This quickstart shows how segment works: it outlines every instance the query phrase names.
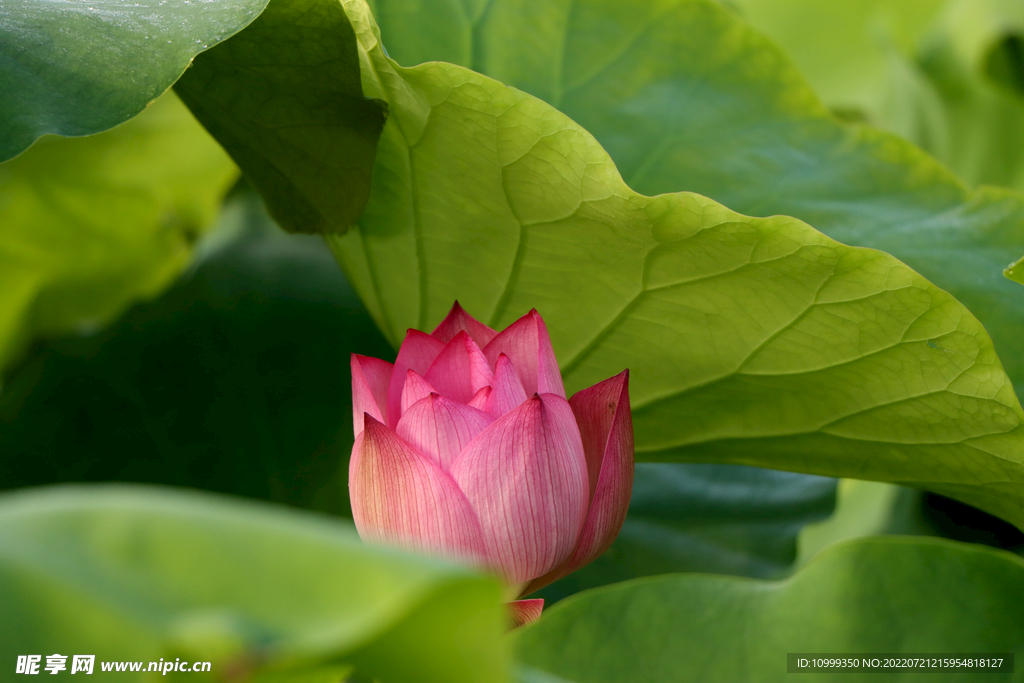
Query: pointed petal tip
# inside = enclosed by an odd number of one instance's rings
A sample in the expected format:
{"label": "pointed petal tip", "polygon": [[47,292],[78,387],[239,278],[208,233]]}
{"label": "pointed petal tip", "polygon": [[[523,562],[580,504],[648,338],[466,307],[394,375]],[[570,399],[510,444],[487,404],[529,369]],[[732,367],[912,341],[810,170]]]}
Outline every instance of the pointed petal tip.
{"label": "pointed petal tip", "polygon": [[498,333],[475,318],[466,311],[456,299],[449,313],[430,335],[446,343],[452,340],[458,331],[465,331],[481,348],[491,341]]}
{"label": "pointed petal tip", "polygon": [[482,410],[485,410],[492,391],[492,386],[486,386],[478,390],[471,400],[467,404],[468,406]]}

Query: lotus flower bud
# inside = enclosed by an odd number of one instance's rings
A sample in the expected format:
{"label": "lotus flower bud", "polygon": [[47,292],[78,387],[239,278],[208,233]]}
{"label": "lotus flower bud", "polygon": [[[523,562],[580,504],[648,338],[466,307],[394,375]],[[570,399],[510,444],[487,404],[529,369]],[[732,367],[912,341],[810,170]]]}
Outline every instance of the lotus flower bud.
{"label": "lotus flower bud", "polygon": [[[375,358],[352,355],[353,411],[355,439],[349,470],[349,484],[355,525],[364,540],[469,560],[496,572],[522,596],[593,561],[614,541],[624,521],[632,489],[634,452],[627,371],[579,392],[568,400],[545,324],[535,309],[499,333],[471,317],[457,304],[432,334],[409,330],[394,364]],[[521,601],[510,610],[515,623],[526,623],[540,614],[541,602]]]}

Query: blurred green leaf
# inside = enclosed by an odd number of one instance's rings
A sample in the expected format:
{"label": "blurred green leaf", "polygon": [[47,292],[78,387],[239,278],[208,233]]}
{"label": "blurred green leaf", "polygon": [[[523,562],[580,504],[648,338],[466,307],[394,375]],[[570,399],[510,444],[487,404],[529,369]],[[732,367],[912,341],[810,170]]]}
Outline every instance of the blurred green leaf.
{"label": "blurred green leaf", "polygon": [[0,301],[0,372],[4,371],[30,340],[93,330],[117,316],[137,300],[153,297],[170,284],[190,260],[193,244],[215,219],[223,195],[238,173],[232,162],[172,95],[160,99],[141,116],[107,133],[80,139],[47,138],[16,159],[0,165]]}
{"label": "blurred green leaf", "polygon": [[1024,6],[1013,0],[919,0],[884,3],[849,0],[826,4],[797,0],[734,0],[742,18],[774,39],[789,53],[823,99],[841,115],[856,117],[900,134],[943,161],[970,185],[993,184],[1024,190],[1024,42]]}
{"label": "blurred green leaf", "polygon": [[835,501],[835,480],[735,465],[639,463],[636,468],[629,513],[619,536],[608,551],[592,563],[537,593],[549,604],[581,590],[638,577],[673,572],[707,572],[770,578],[786,573],[796,556],[797,536],[803,526],[821,519],[832,512]]}
{"label": "blurred green leaf", "polygon": [[837,501],[834,514],[827,519],[804,527],[799,533],[797,564],[804,564],[827,546],[840,541],[855,538],[885,534],[889,529],[903,493],[907,489],[888,483],[844,479],[839,482],[837,493]]}
{"label": "blurred green leaf", "polygon": [[799,531],[797,564],[803,564],[827,546],[846,539],[879,535],[912,535],[935,536],[966,542],[983,544],[1021,554],[1024,549],[1024,533],[1006,522],[967,505],[943,496],[886,483],[844,479],[839,482],[835,511],[828,519],[805,526]]}
{"label": "blurred green leaf", "polygon": [[212,3],[187,0],[144,0],[140,3],[106,0],[55,3],[38,0],[11,0],[0,7],[0,93],[0,162],[21,153],[43,134],[77,136],[93,134],[113,127],[136,115],[171,86],[197,54],[243,28],[263,10],[267,0],[220,0]]}
{"label": "blurred green leaf", "polygon": [[[1024,201],[1017,195],[991,190],[970,193],[940,165],[907,143],[870,129],[843,127],[828,113],[797,70],[779,50],[719,4],[702,0],[619,2],[612,0],[495,0],[462,12],[446,0],[375,0],[384,43],[398,62],[408,65],[439,59],[456,62],[547,100],[591,133],[608,151],[629,187],[648,196],[686,189],[710,197],[739,212],[756,216],[787,215],[797,217],[843,243],[880,249],[894,255],[963,302],[984,323],[1019,394],[1024,396],[1024,337],[1019,332],[1024,300],[1001,275],[1004,265],[1019,256],[1024,237]],[[858,96],[882,91],[876,80],[891,56],[874,48],[879,34],[895,45],[912,45],[940,4],[935,0],[854,0],[823,3],[816,0],[739,0],[743,16],[782,41],[832,105],[856,109],[865,106]],[[998,127],[978,126],[1004,153],[1015,148]],[[819,74],[834,74],[838,86],[849,87],[855,99],[836,98]],[[1012,150],[1006,155],[1019,165],[1024,154]],[[897,92],[906,93],[914,85],[901,82]]]}
{"label": "blurred green leaf", "polygon": [[0,489],[65,481],[137,481],[199,487],[350,515],[344,467],[352,446],[349,351],[390,358],[393,353],[346,282],[321,238],[285,235],[269,220],[258,199],[244,193],[228,202],[217,232],[202,246],[196,268],[156,301],[139,306],[107,330],[91,337],[70,337],[39,344],[8,379],[0,398]]}
{"label": "blurred green leaf", "polygon": [[175,88],[203,124],[217,137],[266,200],[271,213],[286,230],[301,232],[345,232],[361,213],[367,201],[376,147],[387,112],[383,104],[363,98],[356,42],[351,26],[336,0],[277,0],[242,34],[198,57]]}
{"label": "blurred green leaf", "polygon": [[[831,547],[786,581],[773,582],[727,577],[680,575],[638,580],[577,595],[548,610],[537,623],[518,632],[516,650],[524,682],[601,683],[787,681],[786,652],[853,653],[876,652],[930,653],[947,652],[1019,652],[1024,645],[1024,561],[1005,552],[943,540],[888,537],[850,542]],[[931,674],[918,672],[884,677],[892,681],[978,681],[978,672],[961,670]],[[1024,681],[1019,666],[1014,673],[986,673],[985,681]],[[857,674],[844,674],[840,680],[858,680]]]}
{"label": "blurred green leaf", "polygon": [[[180,674],[169,678],[195,680],[242,680],[251,673],[269,672],[275,681],[339,680],[345,663],[388,682],[489,683],[505,680],[504,612],[499,581],[439,561],[364,546],[349,526],[315,515],[199,493],[130,486],[65,486],[0,495],[0,658],[12,664],[18,655],[37,653],[95,654],[98,673],[101,661],[180,659],[212,662],[210,675]],[[150,682],[152,676],[120,673],[117,680]]]}
{"label": "blurred green leaf", "polygon": [[907,54],[912,52],[940,15],[949,0],[837,0],[828,4],[809,0],[730,0],[725,5],[736,10],[740,17],[780,45],[808,79],[819,96],[832,107],[851,117],[874,119],[888,104],[887,99],[893,95],[887,88],[891,65],[889,58],[890,49]]}
{"label": "blurred green leaf", "polygon": [[1024,258],[1021,259],[1013,264],[1004,271],[1006,277],[1019,283],[1024,284]]}
{"label": "blurred green leaf", "polygon": [[387,337],[396,344],[406,328],[428,329],[439,322],[455,299],[493,327],[505,326],[534,306],[544,314],[569,390],[578,390],[629,367],[639,459],[668,461],[712,461],[900,482],[947,494],[1024,525],[1023,413],[982,326],[952,298],[888,255],[840,245],[793,218],[746,218],[700,196],[684,193],[648,198],[628,190],[602,148],[585,131],[546,104],[465,69],[438,62],[404,70],[384,55],[367,9],[353,0],[345,4],[372,66],[364,69],[364,90],[388,101],[391,113],[379,146],[371,198],[356,230],[328,238],[348,275]]}

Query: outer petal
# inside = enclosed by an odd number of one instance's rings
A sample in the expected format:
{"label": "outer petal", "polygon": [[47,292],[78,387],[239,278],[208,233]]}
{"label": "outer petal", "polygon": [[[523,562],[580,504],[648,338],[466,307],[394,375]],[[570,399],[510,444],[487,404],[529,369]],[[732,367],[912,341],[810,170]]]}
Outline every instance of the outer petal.
{"label": "outer petal", "polygon": [[448,474],[442,471],[434,462],[418,453],[389,429],[371,416],[365,416],[365,431],[356,439],[350,463],[349,484],[354,521],[361,538],[371,542],[468,559],[486,564],[486,553],[479,522],[468,501]]}
{"label": "outer petal", "polygon": [[402,416],[413,405],[436,391],[433,386],[412,369],[407,371],[407,377],[402,390],[401,409]]}
{"label": "outer petal", "polygon": [[444,347],[443,343],[431,336],[417,330],[410,329],[398,352],[388,391],[387,425],[393,429],[397,424],[401,414],[401,401],[402,391],[407,378],[407,372],[411,369],[421,375],[425,375],[430,366]]}
{"label": "outer petal", "polygon": [[485,347],[484,352],[489,362],[494,365],[502,352],[510,358],[521,380],[527,395],[550,393],[565,397],[565,391],[560,372],[545,324],[535,309],[501,332]]}
{"label": "outer petal", "polygon": [[465,331],[481,349],[485,346],[497,335],[496,331],[478,321],[467,313],[456,300],[451,310],[442,323],[433,331],[432,336],[447,344],[461,331]]}
{"label": "outer petal", "polygon": [[603,553],[612,543],[620,531],[626,516],[631,494],[634,472],[634,442],[628,388],[628,370],[614,377],[599,383],[574,395],[569,402],[580,429],[590,477],[591,501],[585,525],[576,548],[569,560],[548,575],[534,581],[523,591],[525,595],[586,565]]}
{"label": "outer petal", "polygon": [[509,584],[523,583],[549,572],[568,558],[575,547],[586,516],[588,492],[586,465],[582,444],[572,411],[566,400],[551,393],[527,399],[518,407],[497,420],[470,443],[452,465],[451,473],[458,486],[466,495],[480,520],[485,546],[494,566]]}
{"label": "outer petal", "polygon": [[444,347],[425,374],[426,379],[442,396],[467,405],[481,388],[492,385],[493,379],[493,372],[483,353],[467,333],[461,331]]}
{"label": "outer petal", "polygon": [[507,606],[513,629],[529,624],[538,619],[542,614],[544,599],[528,599],[526,600],[517,600],[506,604]]}
{"label": "outer petal", "polygon": [[494,418],[482,411],[450,400],[436,393],[432,393],[405,411],[397,427],[397,434],[424,455],[428,456],[447,472],[458,455],[473,439],[492,423]]}
{"label": "outer petal", "polygon": [[496,418],[510,411],[526,400],[527,395],[510,359],[504,354],[499,354],[495,366],[494,379],[491,392],[485,410]]}
{"label": "outer petal", "polygon": [[351,367],[353,402],[353,417],[354,433],[357,437],[363,430],[363,416],[366,412],[379,421],[385,421],[387,405],[387,392],[393,369],[393,364],[377,358],[351,354]]}

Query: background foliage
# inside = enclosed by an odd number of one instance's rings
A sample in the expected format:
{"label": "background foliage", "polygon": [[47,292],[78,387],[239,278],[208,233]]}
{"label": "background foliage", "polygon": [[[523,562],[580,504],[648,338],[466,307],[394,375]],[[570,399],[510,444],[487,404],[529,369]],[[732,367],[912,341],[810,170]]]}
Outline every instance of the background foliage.
{"label": "background foliage", "polygon": [[[197,488],[317,510],[332,517],[182,490],[134,486],[49,487],[0,495],[3,659],[35,651],[95,651],[101,660],[187,656],[215,661],[214,680],[251,674],[259,681],[415,680],[520,681],[776,680],[786,651],[1012,651],[1024,644],[1018,594],[1023,536],[1021,391],[1024,385],[1019,259],[1024,250],[1019,162],[1022,18],[1012,3],[921,0],[906,3],[670,0],[634,4],[600,0],[377,0],[232,1],[207,14],[186,2],[48,13],[33,1],[0,11],[0,86],[16,95],[0,106],[0,151],[10,158],[44,133],[97,133],[134,115],[177,80],[175,90],[217,144],[170,94],[124,125],[85,139],[44,139],[0,168],[0,488],[123,480]],[[348,353],[390,358],[406,327],[432,327],[456,297],[474,314],[499,327],[536,305],[547,320],[570,390],[631,367],[639,459],[635,488],[624,531],[604,557],[541,592],[553,606],[536,625],[504,638],[499,586],[465,569],[360,545],[347,526],[346,467],[351,446]]]}

